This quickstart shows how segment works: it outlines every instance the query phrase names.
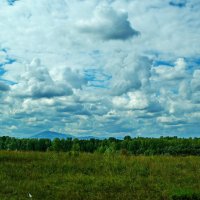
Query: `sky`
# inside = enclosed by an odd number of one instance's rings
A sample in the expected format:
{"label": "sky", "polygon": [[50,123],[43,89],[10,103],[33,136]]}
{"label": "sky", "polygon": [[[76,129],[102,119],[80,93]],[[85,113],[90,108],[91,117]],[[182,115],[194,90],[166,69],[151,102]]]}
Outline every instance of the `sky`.
{"label": "sky", "polygon": [[165,136],[200,137],[200,11],[200,0],[194,0],[71,0],[0,0],[0,135],[6,135],[20,137],[28,137],[36,133],[47,130],[71,134],[78,136],[90,135],[100,137],[123,137],[127,135],[134,137],[154,137]]}

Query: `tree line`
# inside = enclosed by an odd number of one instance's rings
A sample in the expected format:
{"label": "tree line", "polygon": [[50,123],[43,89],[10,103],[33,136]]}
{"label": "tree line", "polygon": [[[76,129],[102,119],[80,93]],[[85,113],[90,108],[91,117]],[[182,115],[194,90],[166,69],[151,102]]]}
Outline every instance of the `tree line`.
{"label": "tree line", "polygon": [[82,140],[69,138],[67,139],[59,139],[57,138],[53,140],[47,139],[20,139],[12,137],[6,136],[2,136],[0,139],[0,150],[25,151],[41,151],[72,152],[87,152],[92,153],[96,152],[101,153],[118,153],[126,155],[130,154],[135,155],[200,155],[200,138],[183,138],[171,137],[149,138],[138,137],[136,138],[132,138],[129,136],[125,136],[124,139],[117,139],[113,137],[106,139],[101,140],[99,139]]}

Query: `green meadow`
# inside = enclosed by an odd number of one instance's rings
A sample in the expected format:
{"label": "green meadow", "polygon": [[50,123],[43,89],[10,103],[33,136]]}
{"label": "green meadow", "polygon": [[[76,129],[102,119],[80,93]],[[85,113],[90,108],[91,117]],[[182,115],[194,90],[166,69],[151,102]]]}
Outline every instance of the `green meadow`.
{"label": "green meadow", "polygon": [[113,200],[158,200],[183,200],[192,199],[190,200],[200,199],[200,157],[196,156],[140,156],[113,154],[85,153],[80,153],[74,154],[69,152],[65,153],[49,152],[30,152],[8,151],[0,151],[0,200],[23,200],[27,199],[50,200]]}

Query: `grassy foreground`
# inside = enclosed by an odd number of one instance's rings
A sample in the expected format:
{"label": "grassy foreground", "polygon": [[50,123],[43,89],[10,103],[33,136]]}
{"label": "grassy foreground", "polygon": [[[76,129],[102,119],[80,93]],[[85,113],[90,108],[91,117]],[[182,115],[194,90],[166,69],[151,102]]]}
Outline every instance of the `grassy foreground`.
{"label": "grassy foreground", "polygon": [[[0,151],[0,200],[22,200],[26,199],[51,200],[96,200],[117,199],[122,200],[126,199],[137,200],[150,200],[187,199],[199,199],[200,189],[200,157],[191,156],[185,157],[157,156],[128,156],[116,155],[88,154],[84,153],[74,156],[67,153],[58,153],[48,152],[44,153],[34,152],[16,152]],[[29,198],[29,192],[33,196]]]}

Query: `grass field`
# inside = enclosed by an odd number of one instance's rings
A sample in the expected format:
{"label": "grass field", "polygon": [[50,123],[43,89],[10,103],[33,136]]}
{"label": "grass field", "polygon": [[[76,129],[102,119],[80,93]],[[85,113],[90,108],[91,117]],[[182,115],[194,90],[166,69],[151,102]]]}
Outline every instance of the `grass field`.
{"label": "grass field", "polygon": [[[0,151],[0,200],[22,200],[26,199],[53,200],[104,200],[108,199],[133,200],[144,200],[149,199],[153,200],[184,199],[199,199],[200,189],[200,157],[189,156],[185,157],[157,156],[130,156],[114,155],[92,154],[82,154],[74,156],[67,153],[55,153],[49,152],[45,153],[33,152],[12,152]],[[33,196],[29,198],[29,192]]]}

